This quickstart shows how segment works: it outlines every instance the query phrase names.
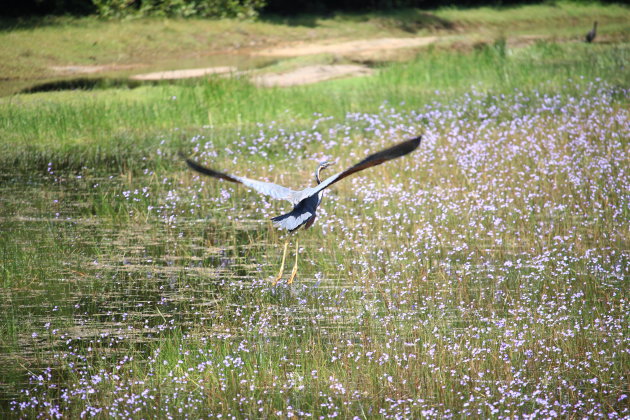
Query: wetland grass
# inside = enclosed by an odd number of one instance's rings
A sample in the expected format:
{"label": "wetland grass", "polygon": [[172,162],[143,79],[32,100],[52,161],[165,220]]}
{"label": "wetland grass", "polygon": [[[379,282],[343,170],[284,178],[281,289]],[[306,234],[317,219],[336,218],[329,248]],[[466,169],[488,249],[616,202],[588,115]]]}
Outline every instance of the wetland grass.
{"label": "wetland grass", "polygon": [[[472,89],[487,93],[491,102],[494,94],[511,93],[514,89],[554,91],[571,79],[576,94],[585,87],[585,82],[599,78],[625,87],[629,82],[627,72],[622,71],[630,56],[628,44],[603,45],[587,49],[585,45],[538,43],[526,48],[510,50],[499,41],[468,54],[458,54],[448,51],[430,50],[421,54],[412,62],[385,67],[374,77],[334,81],[308,86],[288,88],[259,89],[242,79],[210,79],[204,82],[183,82],[173,85],[148,86],[131,90],[108,89],[103,91],[43,93],[16,96],[0,100],[0,163],[18,168],[38,167],[44,170],[50,161],[58,168],[107,167],[122,172],[152,165],[171,167],[172,155],[194,135],[203,135],[224,145],[231,143],[234,135],[254,135],[263,121],[277,121],[278,131],[309,129],[315,123],[324,128],[330,118],[342,118],[349,112],[377,112],[386,97],[389,104],[404,109],[416,109],[440,97],[444,99],[459,97]],[[327,118],[313,119],[313,110]],[[266,150],[270,154],[283,152],[280,148]]]}
{"label": "wetland grass", "polygon": [[[629,54],[626,44],[602,46],[596,56],[582,46],[538,44],[509,53],[499,43],[461,57],[436,50],[411,63],[384,68],[374,79],[338,81],[310,87],[258,90],[237,79],[123,90],[18,96],[0,105],[2,141],[0,196],[0,336],[2,415],[17,417],[329,418],[570,417],[628,418],[628,208],[630,114],[627,76],[618,70]],[[420,148],[409,158],[347,179],[327,191],[316,227],[300,233],[300,276],[292,287],[270,285],[280,260],[282,242],[268,219],[285,207],[247,190],[193,175],[173,156],[180,147],[228,172],[294,186],[293,179],[308,179],[318,161],[338,157],[343,168],[372,151],[421,132],[426,135]],[[528,61],[532,56],[549,58],[547,65]]]}

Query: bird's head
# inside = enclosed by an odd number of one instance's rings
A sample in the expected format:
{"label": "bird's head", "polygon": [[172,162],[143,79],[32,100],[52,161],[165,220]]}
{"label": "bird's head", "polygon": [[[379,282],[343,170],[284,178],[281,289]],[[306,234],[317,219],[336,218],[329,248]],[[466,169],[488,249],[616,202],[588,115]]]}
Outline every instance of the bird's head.
{"label": "bird's head", "polygon": [[323,169],[327,168],[331,166],[336,162],[332,161],[324,161],[319,164],[319,168],[322,169]]}
{"label": "bird's head", "polygon": [[334,161],[323,161],[325,162],[321,162],[318,166],[315,175],[316,180],[318,184],[321,182],[320,176],[320,172],[324,169],[325,169],[333,165],[334,163]]}

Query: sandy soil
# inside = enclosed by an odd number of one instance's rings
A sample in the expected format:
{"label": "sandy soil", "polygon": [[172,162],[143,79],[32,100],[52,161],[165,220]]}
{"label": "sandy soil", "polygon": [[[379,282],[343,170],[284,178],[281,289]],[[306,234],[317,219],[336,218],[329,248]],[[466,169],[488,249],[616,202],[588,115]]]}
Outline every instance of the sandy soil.
{"label": "sandy soil", "polygon": [[273,48],[263,49],[252,54],[257,55],[279,57],[287,57],[311,55],[327,53],[344,55],[343,54],[361,53],[370,51],[417,47],[429,45],[437,41],[439,37],[417,37],[415,38],[386,38],[340,42],[314,43],[303,43]]}
{"label": "sandy soil", "polygon": [[[252,53],[255,55],[273,57],[293,57],[320,54],[332,54],[368,60],[372,58],[381,56],[389,51],[405,48],[421,47],[436,42],[438,37],[418,37],[416,38],[386,38],[337,42],[301,43],[260,50]],[[288,86],[314,83],[335,78],[363,76],[372,74],[373,70],[364,65],[355,64],[353,65],[319,65],[303,67],[290,72],[261,75],[253,78],[253,82],[260,86]]]}
{"label": "sandy soil", "polygon": [[256,85],[269,87],[272,86],[278,86],[283,87],[297,85],[309,84],[341,77],[356,76],[363,76],[372,74],[374,70],[362,65],[313,65],[299,68],[289,72],[266,74],[253,77],[252,80]]}
{"label": "sandy soil", "polygon": [[53,66],[49,68],[57,73],[66,74],[88,74],[97,73],[105,71],[120,70],[134,69],[143,66],[135,64],[125,65],[109,64],[107,65],[80,65],[58,66]]}
{"label": "sandy soil", "polygon": [[192,69],[187,69],[139,74],[129,77],[134,80],[143,80],[147,81],[152,80],[168,80],[190,78],[200,77],[212,74],[217,74],[236,73],[237,69],[233,67],[224,66],[226,67],[212,67]]}
{"label": "sandy soil", "polygon": [[[385,53],[392,50],[417,47],[428,45],[437,41],[439,37],[417,37],[413,38],[384,38],[376,39],[334,42],[300,43],[253,51],[249,51],[250,55],[273,57],[293,57],[327,53],[344,56],[367,57],[375,53]],[[318,82],[341,77],[362,76],[372,74],[373,70],[366,66],[357,64],[349,65],[310,65],[291,71],[252,76],[252,81],[259,86],[291,86]],[[138,74],[131,76],[132,80],[167,80],[200,77],[212,74],[234,74],[248,76],[249,72],[237,72],[235,67],[210,67]],[[62,66],[52,67],[55,72],[66,74],[85,74],[96,73],[110,70],[131,69],[145,66],[139,65]]]}

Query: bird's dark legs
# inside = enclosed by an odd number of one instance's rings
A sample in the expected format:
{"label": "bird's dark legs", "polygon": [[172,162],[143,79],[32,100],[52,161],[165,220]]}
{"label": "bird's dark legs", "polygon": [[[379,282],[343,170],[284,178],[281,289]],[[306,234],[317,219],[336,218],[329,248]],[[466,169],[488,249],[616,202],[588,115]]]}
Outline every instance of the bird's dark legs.
{"label": "bird's dark legs", "polygon": [[282,260],[280,269],[278,274],[273,283],[274,287],[277,284],[282,277],[288,248],[289,242],[288,238],[286,242],[285,242]]}
{"label": "bird's dark legs", "polygon": [[297,267],[298,260],[299,246],[297,238],[296,240],[295,260],[295,261],[293,269],[290,277],[288,281],[287,280],[287,284],[291,285],[296,276],[298,265]]}

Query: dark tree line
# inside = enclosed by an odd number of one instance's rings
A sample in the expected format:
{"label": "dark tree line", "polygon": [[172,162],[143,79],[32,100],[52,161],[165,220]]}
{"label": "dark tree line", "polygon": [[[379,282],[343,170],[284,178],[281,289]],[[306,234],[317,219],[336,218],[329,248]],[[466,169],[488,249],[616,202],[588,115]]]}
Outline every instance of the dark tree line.
{"label": "dark tree line", "polygon": [[0,0],[0,16],[21,17],[55,15],[100,15],[104,17],[119,17],[128,14],[134,14],[191,17],[218,17],[237,16],[250,17],[259,14],[269,14],[290,15],[306,13],[319,14],[326,14],[338,11],[351,12],[358,12],[412,8],[430,9],[441,6],[450,6],[467,7],[484,5],[495,6],[507,6],[521,4],[532,4],[545,2],[538,0],[416,0],[313,0],[309,1],[291,0]]}

